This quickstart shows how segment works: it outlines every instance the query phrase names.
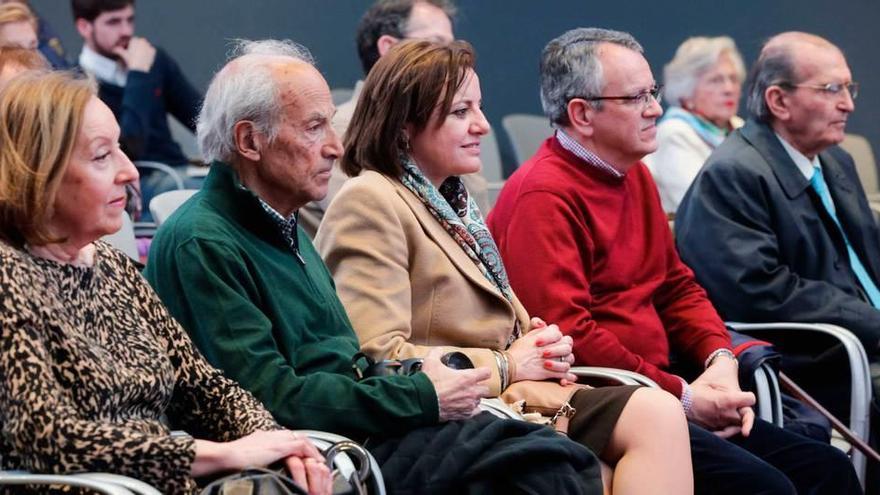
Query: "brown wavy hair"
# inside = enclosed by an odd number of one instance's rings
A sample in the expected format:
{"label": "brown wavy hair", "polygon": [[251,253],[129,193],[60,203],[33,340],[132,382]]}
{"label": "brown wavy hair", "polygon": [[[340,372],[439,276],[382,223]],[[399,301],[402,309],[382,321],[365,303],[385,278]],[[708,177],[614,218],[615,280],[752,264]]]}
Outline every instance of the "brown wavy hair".
{"label": "brown wavy hair", "polygon": [[364,169],[377,171],[387,176],[398,178],[404,173],[400,154],[406,151],[407,143],[404,136],[404,128],[411,124],[417,134],[425,129],[434,111],[438,106],[441,115],[448,113],[455,95],[463,82],[468,70],[474,68],[475,54],[471,45],[463,40],[444,43],[421,40],[400,42],[377,62],[367,77],[344,139],[345,150],[341,163],[342,170],[349,176],[356,176]]}

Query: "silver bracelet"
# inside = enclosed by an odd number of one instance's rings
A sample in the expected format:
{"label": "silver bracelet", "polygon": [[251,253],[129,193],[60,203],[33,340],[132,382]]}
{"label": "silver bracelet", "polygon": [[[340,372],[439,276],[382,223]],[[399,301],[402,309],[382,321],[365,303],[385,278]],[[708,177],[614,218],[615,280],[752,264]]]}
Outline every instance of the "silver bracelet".
{"label": "silver bracelet", "polygon": [[509,384],[508,381],[509,375],[508,371],[509,365],[507,358],[504,354],[496,350],[492,350],[493,354],[495,358],[499,373],[500,379],[500,389],[502,393],[505,390]]}
{"label": "silver bracelet", "polygon": [[731,350],[724,348],[719,348],[711,353],[707,358],[704,363],[704,368],[707,368],[712,365],[714,361],[717,357],[722,355],[726,356],[738,364],[738,361],[735,355]]}

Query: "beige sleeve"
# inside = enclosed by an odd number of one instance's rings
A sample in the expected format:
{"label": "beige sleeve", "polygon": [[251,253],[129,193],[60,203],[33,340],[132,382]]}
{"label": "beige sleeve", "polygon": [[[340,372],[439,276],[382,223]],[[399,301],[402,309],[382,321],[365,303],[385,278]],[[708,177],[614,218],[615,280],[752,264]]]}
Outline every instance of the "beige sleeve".
{"label": "beige sleeve", "polygon": [[[345,185],[328,211],[314,244],[323,258],[335,281],[338,293],[361,343],[362,350],[376,359],[399,359],[425,356],[433,347],[413,344],[412,317],[412,285],[410,280],[409,247],[411,235],[425,235],[419,226],[406,230],[402,220],[407,208],[392,187],[382,188],[356,181]],[[444,347],[444,352],[458,350],[468,355],[476,366],[489,368],[492,373],[489,383],[490,392],[494,397],[500,393],[500,375],[491,349]]]}

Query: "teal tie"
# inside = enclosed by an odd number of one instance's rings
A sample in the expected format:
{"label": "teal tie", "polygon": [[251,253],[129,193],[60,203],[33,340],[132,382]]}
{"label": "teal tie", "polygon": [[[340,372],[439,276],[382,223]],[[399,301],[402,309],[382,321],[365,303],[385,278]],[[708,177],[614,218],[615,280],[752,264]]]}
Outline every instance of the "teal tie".
{"label": "teal tie", "polygon": [[853,249],[837,217],[836,212],[829,190],[825,181],[820,167],[814,166],[814,174],[809,182],[818,194],[821,200],[823,205],[837,226],[844,239],[852,269],[861,285],[867,294],[871,302],[876,308],[880,309],[880,291],[867,272],[864,266]]}

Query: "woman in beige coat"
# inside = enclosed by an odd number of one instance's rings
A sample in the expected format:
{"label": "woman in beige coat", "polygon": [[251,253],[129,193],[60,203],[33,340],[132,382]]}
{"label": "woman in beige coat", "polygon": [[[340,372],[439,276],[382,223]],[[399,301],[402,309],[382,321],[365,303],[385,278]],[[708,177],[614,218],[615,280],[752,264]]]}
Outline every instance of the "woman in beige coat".
{"label": "woman in beige coat", "polygon": [[366,352],[377,359],[418,357],[437,347],[465,352],[477,366],[491,369],[490,396],[501,396],[506,400],[519,399],[548,416],[570,416],[568,436],[586,445],[616,470],[604,480],[608,493],[691,493],[693,489],[687,430],[679,401],[662,391],[629,387],[585,388],[571,384],[577,378],[570,373],[572,341],[555,326],[529,316],[508,285],[503,264],[479,211],[457,176],[480,170],[480,139],[490,128],[481,110],[479,79],[473,69],[474,53],[466,42],[440,44],[417,40],[396,45],[370,72],[347,134],[342,169],[352,177],[330,205],[316,237],[317,246],[334,277],[341,298]]}

